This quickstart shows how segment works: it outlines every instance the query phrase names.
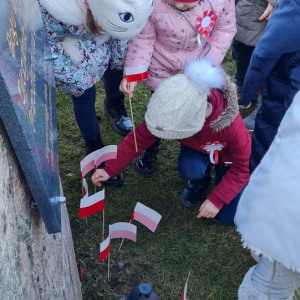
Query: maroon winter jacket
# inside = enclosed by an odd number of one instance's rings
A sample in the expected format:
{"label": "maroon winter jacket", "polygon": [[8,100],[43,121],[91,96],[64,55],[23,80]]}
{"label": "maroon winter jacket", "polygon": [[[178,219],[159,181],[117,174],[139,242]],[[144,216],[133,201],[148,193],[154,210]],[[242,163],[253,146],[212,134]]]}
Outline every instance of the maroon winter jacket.
{"label": "maroon winter jacket", "polygon": [[[218,142],[223,143],[224,147],[219,153],[218,164],[223,165],[228,162],[229,171],[225,174],[220,182],[207,197],[219,210],[224,204],[228,204],[242,189],[249,180],[249,161],[251,149],[251,139],[241,117],[238,113],[238,107],[237,100],[235,96],[228,97],[228,100],[224,98],[220,90],[212,89],[208,100],[212,105],[212,113],[207,117],[202,129],[192,137],[178,140],[181,146],[188,147],[206,153],[204,149],[206,144]],[[132,160],[154,143],[158,138],[148,130],[145,121],[137,126],[135,130],[138,152],[136,152],[133,132],[127,135],[118,147],[117,159],[106,161],[107,165],[104,169],[112,179],[132,162]]]}

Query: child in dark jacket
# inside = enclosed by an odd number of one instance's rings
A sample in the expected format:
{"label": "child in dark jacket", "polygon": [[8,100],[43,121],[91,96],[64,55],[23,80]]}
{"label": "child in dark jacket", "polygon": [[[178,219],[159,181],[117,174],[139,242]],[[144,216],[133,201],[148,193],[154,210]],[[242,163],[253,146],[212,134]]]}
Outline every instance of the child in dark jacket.
{"label": "child in dark jacket", "polygon": [[268,150],[278,130],[280,124],[286,112],[300,88],[300,34],[293,28],[299,28],[300,24],[300,0],[285,0],[279,2],[275,9],[263,35],[259,41],[253,53],[245,79],[243,90],[243,101],[244,106],[248,106],[256,91],[262,86],[262,104],[259,110],[256,118],[254,131],[252,137],[252,150],[250,162],[250,171],[253,172],[260,162]]}
{"label": "child in dark jacket", "polygon": [[[138,153],[135,148],[134,134],[130,133],[118,147],[118,156],[116,160],[107,161],[107,166],[102,169],[97,169],[92,178],[93,184],[99,186],[101,181],[105,181],[113,177],[127,167],[136,156],[160,138],[169,139],[176,139],[182,145],[178,160],[178,170],[182,177],[189,181],[180,196],[180,203],[189,208],[197,206],[205,195],[210,182],[210,167],[215,164],[215,187],[200,207],[198,217],[215,218],[222,224],[232,226],[236,209],[241,193],[249,178],[249,163],[251,140],[248,132],[238,112],[238,104],[234,84],[225,76],[221,67],[213,67],[212,62],[205,59],[189,62],[184,70],[184,74],[178,74],[162,82],[150,99],[145,117],[145,122],[141,124],[135,129]],[[223,93],[218,89],[222,87]]]}

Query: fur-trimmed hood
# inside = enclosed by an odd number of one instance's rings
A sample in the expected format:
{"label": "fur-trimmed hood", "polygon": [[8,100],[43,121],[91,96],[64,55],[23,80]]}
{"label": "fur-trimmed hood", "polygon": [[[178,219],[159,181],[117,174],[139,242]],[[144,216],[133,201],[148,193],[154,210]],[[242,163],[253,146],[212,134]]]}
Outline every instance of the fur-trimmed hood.
{"label": "fur-trimmed hood", "polygon": [[233,121],[235,118],[239,113],[239,109],[238,102],[236,85],[232,82],[231,78],[227,75],[225,75],[225,83],[221,89],[224,97],[225,98],[227,99],[228,103],[226,110],[216,119],[210,124],[210,126],[213,130],[218,132],[229,126]]}

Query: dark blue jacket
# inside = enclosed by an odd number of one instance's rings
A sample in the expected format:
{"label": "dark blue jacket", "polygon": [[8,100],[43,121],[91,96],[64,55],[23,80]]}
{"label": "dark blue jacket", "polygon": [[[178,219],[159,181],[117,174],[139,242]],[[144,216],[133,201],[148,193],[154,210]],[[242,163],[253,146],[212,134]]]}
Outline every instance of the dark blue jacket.
{"label": "dark blue jacket", "polygon": [[249,104],[259,88],[263,85],[262,98],[262,105],[257,115],[256,119],[255,128],[253,133],[252,152],[250,163],[250,171],[253,171],[269,148],[276,134],[281,121],[286,111],[292,102],[295,95],[300,89],[300,0],[280,0],[272,15],[264,33],[258,43],[253,53],[245,79],[243,91],[243,101],[245,106]]}

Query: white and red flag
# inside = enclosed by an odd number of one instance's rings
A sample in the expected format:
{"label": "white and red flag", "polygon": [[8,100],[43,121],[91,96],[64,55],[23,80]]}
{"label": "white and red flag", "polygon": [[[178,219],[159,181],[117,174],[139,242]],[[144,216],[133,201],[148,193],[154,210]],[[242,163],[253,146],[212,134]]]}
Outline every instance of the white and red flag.
{"label": "white and red flag", "polygon": [[85,178],[82,178],[82,191],[83,197],[89,196],[88,195],[88,187],[87,182]]}
{"label": "white and red flag", "polygon": [[110,225],[110,238],[113,239],[120,238],[124,238],[129,239],[135,242],[136,242],[137,228],[135,225],[125,222],[120,222]]}
{"label": "white and red flag", "polygon": [[181,296],[180,300],[187,300],[186,296],[187,292],[187,287],[188,281],[191,271],[190,271],[187,278],[184,288],[184,289]]}
{"label": "white and red flag", "polygon": [[161,215],[152,209],[146,206],[139,202],[137,202],[134,211],[131,216],[130,219],[131,221],[135,220],[139,222],[145,226],[150,230],[153,232],[155,231],[162,217]]}
{"label": "white and red flag", "polygon": [[117,157],[117,146],[115,145],[108,145],[110,146],[106,146],[96,151],[94,158],[94,163],[95,167],[97,167],[103,162],[107,160],[114,159],[118,158]]}
{"label": "white and red flag", "polygon": [[81,171],[80,175],[82,179],[89,171],[94,170],[103,162],[110,159],[116,159],[117,155],[117,146],[115,145],[110,145],[102,148],[93,152],[88,155],[80,162],[80,167]]}
{"label": "white and red flag", "polygon": [[95,163],[94,161],[95,155],[98,150],[96,151],[95,151],[86,156],[80,163],[80,168],[81,172],[80,173],[80,177],[82,178],[90,171],[94,169],[95,169]]}
{"label": "white and red flag", "polygon": [[126,79],[128,83],[133,82],[137,82],[146,80],[148,77],[148,66],[146,65],[142,65],[134,67],[129,67],[125,68]]}
{"label": "white and red flag", "polygon": [[109,234],[106,240],[105,240],[101,243],[100,244],[100,252],[99,257],[100,261],[103,261],[108,255],[110,251],[110,234]]}
{"label": "white and red flag", "polygon": [[80,202],[79,217],[80,218],[87,217],[96,213],[104,209],[105,205],[104,197],[105,193],[104,190],[103,190],[96,193],[89,197],[87,196],[83,197]]}

